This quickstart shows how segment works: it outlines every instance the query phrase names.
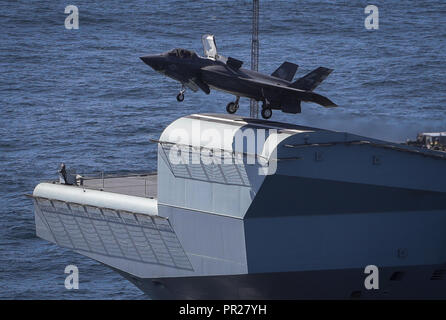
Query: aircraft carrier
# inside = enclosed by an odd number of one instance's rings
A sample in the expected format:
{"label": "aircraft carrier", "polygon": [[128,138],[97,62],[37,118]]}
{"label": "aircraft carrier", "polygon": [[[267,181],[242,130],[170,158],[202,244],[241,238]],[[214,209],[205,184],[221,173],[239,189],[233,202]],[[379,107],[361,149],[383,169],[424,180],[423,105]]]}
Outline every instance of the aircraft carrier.
{"label": "aircraft carrier", "polygon": [[[70,184],[69,179],[39,183],[33,193],[37,236],[63,247],[68,248],[113,268],[154,299],[261,299],[446,298],[446,152],[379,140],[353,134],[229,115],[211,114],[193,114],[176,120],[165,129],[157,141],[158,162],[156,173],[125,176],[79,177]],[[368,264],[379,267],[379,289],[366,290],[364,269]],[[257,140],[255,150],[234,141],[241,135],[246,141],[253,137]],[[221,147],[202,132],[212,132],[225,138]],[[177,138],[191,136],[190,142]]]}

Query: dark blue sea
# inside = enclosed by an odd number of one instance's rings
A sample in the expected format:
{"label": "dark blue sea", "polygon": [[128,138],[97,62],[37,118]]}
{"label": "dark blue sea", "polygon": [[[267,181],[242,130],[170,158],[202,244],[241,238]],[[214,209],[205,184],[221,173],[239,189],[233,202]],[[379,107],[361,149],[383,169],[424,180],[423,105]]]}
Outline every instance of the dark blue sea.
{"label": "dark blue sea", "polygon": [[[225,106],[233,97],[215,91],[208,95],[188,91],[184,102],[178,103],[175,98],[179,84],[156,73],[141,62],[139,56],[166,51],[175,47],[190,48],[202,54],[201,34],[214,33],[220,53],[245,61],[245,66],[250,66],[251,1],[187,1],[165,0],[137,1],[13,1],[1,0],[0,8],[0,299],[147,299],[138,289],[105,266],[42,240],[35,236],[32,202],[27,196],[39,181],[56,178],[58,165],[62,162],[82,173],[152,171],[156,169],[155,145],[149,142],[150,138],[158,138],[164,127],[179,116],[201,112],[225,112]],[[300,64],[297,77],[319,66],[334,68],[333,72],[316,91],[328,97],[340,106],[336,109],[324,109],[314,104],[303,104],[303,114],[289,115],[276,111],[271,119],[349,132],[395,141],[415,138],[417,132],[446,130],[446,1],[294,1],[260,0],[260,72],[272,73],[284,60]],[[78,265],[80,275],[80,290],[70,290],[64,288],[64,267],[70,264]],[[379,30],[366,30],[364,9],[369,3],[379,7]],[[79,30],[66,30],[64,8],[71,3],[79,8]],[[249,115],[249,100],[241,100],[240,114]]]}

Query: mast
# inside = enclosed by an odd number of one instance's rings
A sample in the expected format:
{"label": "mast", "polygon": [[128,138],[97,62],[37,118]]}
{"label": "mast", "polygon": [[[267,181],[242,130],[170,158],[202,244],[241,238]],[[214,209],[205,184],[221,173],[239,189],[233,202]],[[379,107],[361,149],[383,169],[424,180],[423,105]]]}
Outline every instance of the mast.
{"label": "mast", "polygon": [[[251,69],[257,71],[258,71],[259,57],[259,4],[259,0],[253,0],[253,7],[252,30],[252,36],[251,59]],[[250,117],[254,118],[258,118],[258,102],[251,98],[250,105]]]}

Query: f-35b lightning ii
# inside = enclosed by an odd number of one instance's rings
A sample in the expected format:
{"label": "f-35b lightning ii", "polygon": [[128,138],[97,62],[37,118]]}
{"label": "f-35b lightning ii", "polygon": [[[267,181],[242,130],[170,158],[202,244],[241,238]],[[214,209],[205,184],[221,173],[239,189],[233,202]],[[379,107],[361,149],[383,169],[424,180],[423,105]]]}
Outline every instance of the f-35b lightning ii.
{"label": "f-35b lightning ii", "polygon": [[183,101],[186,87],[194,91],[201,90],[209,95],[211,88],[229,93],[236,96],[236,100],[227,104],[226,111],[232,114],[238,110],[240,97],[246,97],[262,102],[262,117],[268,120],[272,115],[272,108],[288,113],[301,113],[301,101],[308,102],[313,102],[328,108],[338,106],[327,98],[312,91],[334,70],[323,67],[320,67],[293,82],[294,76],[299,66],[289,62],[285,62],[269,76],[255,71],[241,68],[243,62],[230,57],[226,58],[217,54],[215,40],[213,35],[204,35],[202,39],[204,50],[204,57],[198,56],[194,51],[178,48],[162,54],[141,57],[142,61],[157,71],[180,82],[182,87],[177,97],[178,102]]}

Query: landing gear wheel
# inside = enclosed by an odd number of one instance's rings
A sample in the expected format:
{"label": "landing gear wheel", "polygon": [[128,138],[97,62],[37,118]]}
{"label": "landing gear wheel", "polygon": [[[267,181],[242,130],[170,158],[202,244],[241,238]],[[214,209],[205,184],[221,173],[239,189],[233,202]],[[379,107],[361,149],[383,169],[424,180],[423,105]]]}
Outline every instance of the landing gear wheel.
{"label": "landing gear wheel", "polygon": [[178,102],[182,102],[184,99],[184,95],[181,91],[176,97],[176,98]]}
{"label": "landing gear wheel", "polygon": [[231,102],[227,104],[226,109],[229,114],[233,114],[237,111],[239,106],[237,106],[239,105],[233,102]]}
{"label": "landing gear wheel", "polygon": [[272,114],[272,109],[267,107],[268,108],[263,108],[261,112],[261,114],[264,119],[268,119],[271,118]]}

